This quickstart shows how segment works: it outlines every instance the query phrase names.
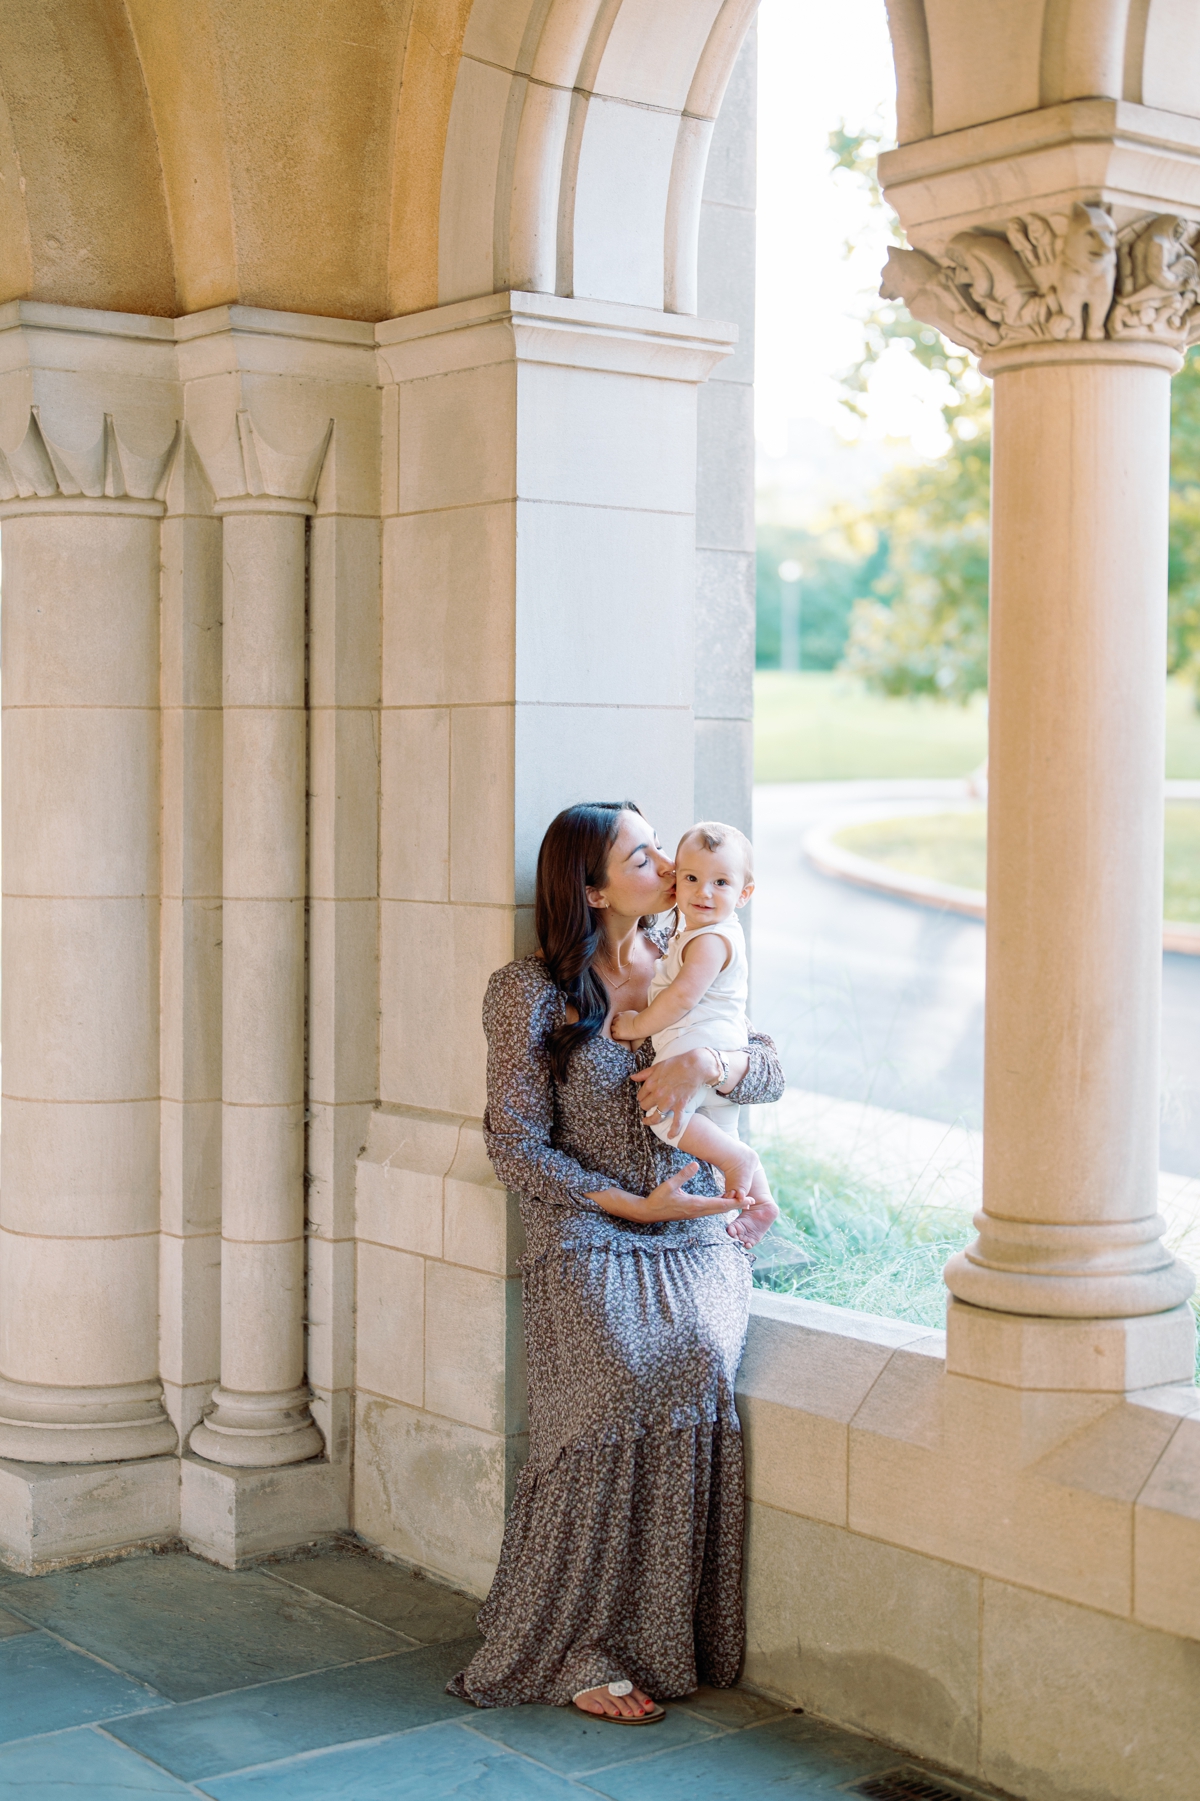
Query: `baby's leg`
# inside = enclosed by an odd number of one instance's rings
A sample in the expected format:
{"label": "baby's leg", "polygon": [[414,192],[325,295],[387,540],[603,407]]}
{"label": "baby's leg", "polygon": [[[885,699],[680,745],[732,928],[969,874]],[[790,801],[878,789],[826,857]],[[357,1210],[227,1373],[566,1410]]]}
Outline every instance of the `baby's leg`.
{"label": "baby's leg", "polygon": [[723,1174],[725,1191],[728,1195],[736,1190],[756,1201],[771,1200],[769,1187],[759,1159],[753,1149],[726,1133],[701,1114],[692,1114],[676,1144],[689,1156],[714,1165]]}

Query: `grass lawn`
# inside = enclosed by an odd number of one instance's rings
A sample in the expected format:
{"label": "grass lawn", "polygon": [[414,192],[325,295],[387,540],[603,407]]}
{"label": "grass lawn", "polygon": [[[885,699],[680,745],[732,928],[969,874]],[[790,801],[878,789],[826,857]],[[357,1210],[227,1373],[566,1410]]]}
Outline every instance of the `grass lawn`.
{"label": "grass lawn", "polygon": [[[836,834],[836,842],[854,853],[902,872],[980,890],[986,880],[986,815],[981,806],[978,810],[895,818],[849,827]],[[1164,917],[1169,920],[1200,922],[1200,804],[1173,801],[1165,809]]]}
{"label": "grass lawn", "polygon": [[[860,685],[837,673],[790,673],[760,670],[755,677],[756,781],[769,782],[899,777],[925,778],[966,776],[985,760],[987,735],[986,703],[981,695],[965,707],[928,699],[890,699],[866,694]],[[1200,717],[1193,704],[1194,689],[1175,679],[1167,684],[1167,777],[1200,779]]]}

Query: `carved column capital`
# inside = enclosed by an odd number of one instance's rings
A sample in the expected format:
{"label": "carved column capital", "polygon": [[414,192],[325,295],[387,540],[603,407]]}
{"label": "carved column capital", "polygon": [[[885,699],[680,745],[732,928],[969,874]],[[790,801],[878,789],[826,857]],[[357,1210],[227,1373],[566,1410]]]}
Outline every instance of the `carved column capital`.
{"label": "carved column capital", "polygon": [[1158,344],[1179,353],[1200,338],[1200,225],[1176,214],[1144,214],[1118,230],[1109,211],[1102,205],[1076,201],[1068,214],[1014,216],[1003,230],[975,226],[952,236],[939,260],[917,250],[893,249],[884,268],[880,296],[904,302],[913,316],[936,327],[952,340],[979,355],[1009,346],[1139,341]]}

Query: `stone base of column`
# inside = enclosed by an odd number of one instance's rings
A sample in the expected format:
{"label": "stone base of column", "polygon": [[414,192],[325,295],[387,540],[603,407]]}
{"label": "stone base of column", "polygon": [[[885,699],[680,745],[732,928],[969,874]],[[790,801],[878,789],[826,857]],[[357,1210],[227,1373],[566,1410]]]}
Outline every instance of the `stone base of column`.
{"label": "stone base of column", "polygon": [[947,1372],[1023,1390],[1125,1393],[1194,1380],[1197,1324],[1191,1307],[1183,1304],[1161,1313],[1127,1318],[1066,1319],[1002,1313],[951,1298],[947,1314]]}
{"label": "stone base of column", "polygon": [[118,1471],[108,1466],[45,1464],[0,1460],[0,1565],[30,1575],[133,1549],[150,1549],[179,1536],[179,1461],[173,1455],[123,1463]]}
{"label": "stone base of column", "polygon": [[246,1469],[272,1469],[300,1463],[322,1456],[325,1441],[310,1414],[311,1393],[306,1387],[275,1393],[246,1395],[220,1386],[213,1390],[213,1406],[192,1432],[188,1447],[197,1456],[217,1465]]}
{"label": "stone base of column", "polygon": [[177,1433],[164,1408],[162,1388],[158,1380],[90,1388],[73,1388],[27,1384],[0,1378],[0,1457],[40,1464],[116,1463],[155,1457],[177,1450]]}
{"label": "stone base of column", "polygon": [[186,1453],[181,1461],[180,1534],[191,1552],[233,1570],[273,1552],[291,1549],[349,1529],[350,1465],[316,1461],[275,1469],[244,1469],[219,1466]]}

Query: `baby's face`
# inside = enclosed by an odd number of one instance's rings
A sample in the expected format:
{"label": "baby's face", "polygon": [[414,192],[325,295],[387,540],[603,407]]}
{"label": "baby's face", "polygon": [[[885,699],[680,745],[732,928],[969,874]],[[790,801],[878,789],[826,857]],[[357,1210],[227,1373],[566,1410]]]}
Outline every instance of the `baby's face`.
{"label": "baby's face", "polygon": [[754,884],[746,879],[741,853],[736,846],[722,846],[712,852],[689,842],[680,848],[676,864],[676,901],[690,929],[726,920],[750,898]]}

